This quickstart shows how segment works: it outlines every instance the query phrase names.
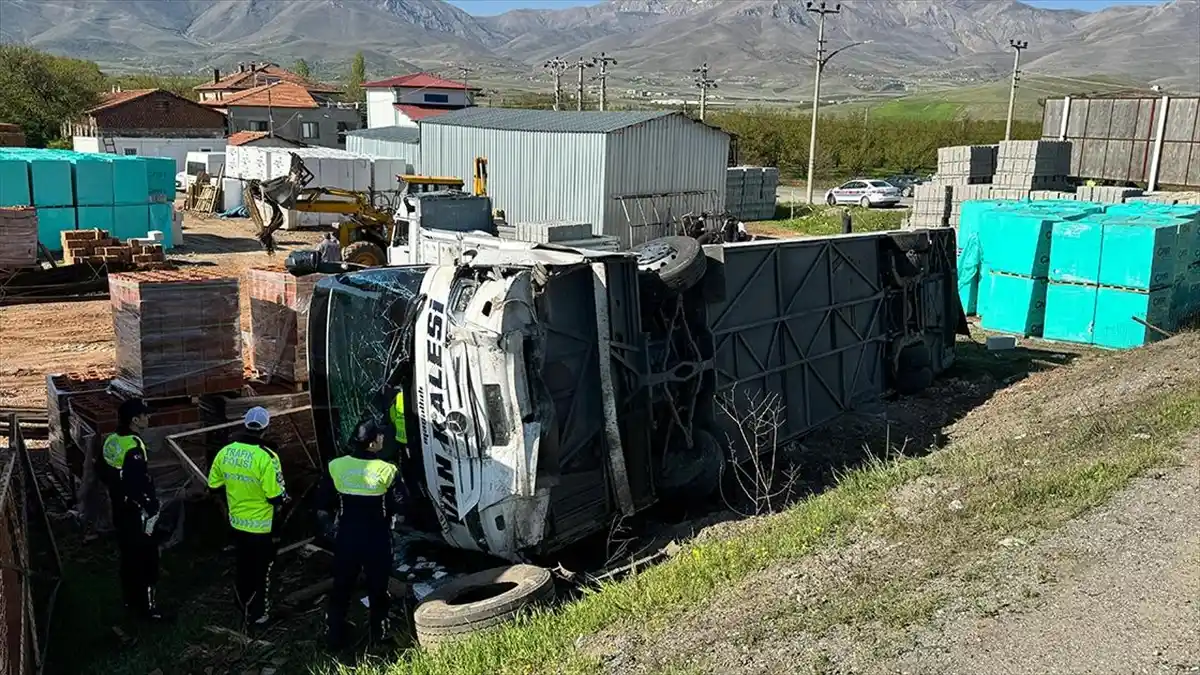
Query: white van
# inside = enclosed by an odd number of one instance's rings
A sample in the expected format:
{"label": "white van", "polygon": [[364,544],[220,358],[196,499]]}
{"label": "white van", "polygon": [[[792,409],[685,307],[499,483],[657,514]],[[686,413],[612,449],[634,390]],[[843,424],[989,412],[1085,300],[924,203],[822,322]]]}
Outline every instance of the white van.
{"label": "white van", "polygon": [[214,177],[218,175],[225,162],[225,152],[193,151],[187,153],[185,163],[185,170],[177,173],[175,181],[176,191],[185,192],[199,173],[203,172]]}

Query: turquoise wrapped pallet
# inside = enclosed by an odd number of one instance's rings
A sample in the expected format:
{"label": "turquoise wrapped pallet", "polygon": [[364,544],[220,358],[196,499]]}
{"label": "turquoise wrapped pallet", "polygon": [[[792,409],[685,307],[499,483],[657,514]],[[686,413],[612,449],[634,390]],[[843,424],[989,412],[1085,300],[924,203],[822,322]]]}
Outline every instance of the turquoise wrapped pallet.
{"label": "turquoise wrapped pallet", "polygon": [[1096,309],[1094,345],[1117,349],[1135,348],[1162,338],[1162,334],[1135,321],[1133,317],[1137,317],[1153,325],[1164,329],[1172,324],[1171,311],[1171,289],[1144,291],[1100,287],[1098,291]]}
{"label": "turquoise wrapped pallet", "polygon": [[71,159],[71,164],[74,176],[75,192],[75,205],[80,206],[110,206],[113,202],[113,172],[112,161],[106,158],[91,156],[82,156]]}
{"label": "turquoise wrapped pallet", "polygon": [[149,218],[148,231],[152,231],[157,230],[163,232],[163,237],[162,244],[164,249],[171,249],[174,243],[172,240],[173,208],[173,204],[169,203],[151,203],[148,208]]}
{"label": "turquoise wrapped pallet", "polygon": [[1094,214],[1104,213],[1104,208],[1102,204],[1090,202],[1081,202],[1066,200],[1039,200],[1026,203],[1026,209],[1031,210],[1063,220],[1078,220]]}
{"label": "turquoise wrapped pallet", "polygon": [[175,185],[176,165],[173,158],[146,157],[142,159],[147,165],[147,180],[149,197],[151,202],[174,202],[176,194]]}
{"label": "turquoise wrapped pallet", "polygon": [[1142,216],[1147,215],[1171,217],[1189,220],[1200,220],[1200,205],[1170,204],[1163,204],[1148,202],[1131,202],[1127,203],[1110,205],[1106,210],[1106,214],[1121,216]]}
{"label": "turquoise wrapped pallet", "polygon": [[987,275],[987,289],[986,312],[982,314],[981,326],[988,330],[1030,336],[1041,336],[1043,332],[1048,284],[1046,280],[998,273],[993,271]]}
{"label": "turquoise wrapped pallet", "polygon": [[995,212],[993,218],[985,224],[980,236],[984,259],[994,271],[1011,275],[1044,278],[1048,276],[1052,228],[1056,218],[1023,209],[1006,212]]}
{"label": "turquoise wrapped pallet", "polygon": [[56,252],[62,250],[61,237],[61,231],[76,230],[76,211],[74,207],[46,207],[37,209],[38,227],[38,241],[50,251]]}
{"label": "turquoise wrapped pallet", "polygon": [[1184,220],[1176,228],[1176,245],[1175,250],[1174,277],[1176,281],[1186,281],[1189,275],[1189,268],[1195,259],[1198,231],[1200,227],[1200,223],[1188,220]]}
{"label": "turquoise wrapped pallet", "polygon": [[32,205],[29,181],[29,170],[28,163],[21,158],[5,155],[0,157],[0,207],[19,207]]}
{"label": "turquoise wrapped pallet", "polygon": [[117,206],[138,204],[145,205],[150,201],[149,195],[148,174],[146,162],[142,158],[132,157],[114,157],[113,162],[113,189],[114,199],[113,204]]}
{"label": "turquoise wrapped pallet", "polygon": [[71,163],[64,158],[48,158],[32,158],[28,160],[33,205],[37,207],[61,207],[74,205],[74,195]]}
{"label": "turquoise wrapped pallet", "polygon": [[1176,258],[1176,231],[1180,221],[1138,221],[1110,216],[1094,216],[1094,220],[1103,224],[1103,234],[1099,280],[1100,285],[1105,286],[1143,290],[1152,290],[1168,286],[1174,281]]}
{"label": "turquoise wrapped pallet", "polygon": [[1052,280],[1048,283],[1043,337],[1048,340],[1091,344],[1094,339],[1094,326],[1098,287],[1093,285],[1058,283]]}
{"label": "turquoise wrapped pallet", "polygon": [[1075,221],[1062,221],[1054,223],[1052,227],[1049,272],[1048,276],[1051,281],[1071,283],[1098,284],[1101,261],[1103,226],[1087,219]]}
{"label": "turquoise wrapped pallet", "polygon": [[113,227],[111,231],[111,235],[121,240],[146,237],[149,229],[149,206],[145,203],[135,205],[121,205],[113,207]]}
{"label": "turquoise wrapped pallet", "polygon": [[76,208],[77,220],[77,229],[98,229],[105,230],[112,233],[114,223],[112,206],[80,206]]}

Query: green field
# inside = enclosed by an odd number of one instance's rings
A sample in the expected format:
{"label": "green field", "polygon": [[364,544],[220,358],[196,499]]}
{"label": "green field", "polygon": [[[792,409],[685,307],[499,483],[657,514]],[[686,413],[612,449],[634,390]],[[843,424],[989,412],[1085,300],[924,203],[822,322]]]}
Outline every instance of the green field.
{"label": "green field", "polygon": [[[910,119],[914,118],[943,120],[962,119],[1006,119],[1010,84],[1006,80],[989,84],[917,93],[889,100],[863,101],[836,106],[833,110],[847,114],[865,114],[871,119]],[[1024,78],[1018,88],[1014,117],[1019,120],[1037,121],[1042,119],[1042,101],[1046,98],[1085,93],[1108,93],[1136,88],[1136,83],[1109,76],[1086,76],[1066,78],[1029,75]]]}

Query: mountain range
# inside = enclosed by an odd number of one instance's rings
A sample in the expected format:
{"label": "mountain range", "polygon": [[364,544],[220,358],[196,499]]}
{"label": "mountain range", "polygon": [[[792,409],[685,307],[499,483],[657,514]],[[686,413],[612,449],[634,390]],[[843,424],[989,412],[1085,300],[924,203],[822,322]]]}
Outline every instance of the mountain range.
{"label": "mountain range", "polygon": [[[148,70],[203,73],[241,61],[264,59],[286,64],[303,57],[320,74],[342,74],[353,53],[363,51],[372,77],[422,68],[454,76],[458,65],[470,64],[480,82],[548,81],[540,65],[552,56],[574,59],[605,52],[619,60],[612,70],[612,84],[644,90],[686,91],[693,68],[706,61],[726,94],[784,98],[804,96],[811,84],[817,27],[803,0],[607,0],[596,5],[557,10],[521,9],[490,17],[475,17],[441,0],[0,0],[0,42],[25,44],[56,53],[95,60],[110,71]],[[1144,86],[1157,84],[1171,91],[1200,92],[1200,0],[1170,0],[1158,5],[1116,6],[1095,13],[1037,8],[1015,0],[844,0],[841,13],[827,18],[828,48],[864,42],[830,60],[827,75],[831,94],[891,91],[1007,78],[1012,62],[1009,38],[1029,41],[1021,66],[1026,77],[1077,78],[1080,91],[1088,91],[1101,74]]]}

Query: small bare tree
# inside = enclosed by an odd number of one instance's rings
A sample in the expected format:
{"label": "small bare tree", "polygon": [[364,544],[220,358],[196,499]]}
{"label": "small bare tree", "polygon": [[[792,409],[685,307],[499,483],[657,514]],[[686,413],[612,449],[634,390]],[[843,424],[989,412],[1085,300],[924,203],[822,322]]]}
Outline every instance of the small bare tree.
{"label": "small bare tree", "polygon": [[[744,404],[738,405],[732,392],[718,398],[718,408],[736,424],[737,436],[726,439],[736,450],[728,465],[742,495],[749,508],[745,510],[729,502],[722,484],[721,495],[726,507],[742,516],[760,515],[772,512],[787,499],[798,479],[798,469],[787,462],[790,447],[781,448],[779,444],[779,431],[783,423],[782,407],[779,394],[759,392],[745,396]],[[744,461],[737,461],[736,448],[743,448],[749,454]]]}

